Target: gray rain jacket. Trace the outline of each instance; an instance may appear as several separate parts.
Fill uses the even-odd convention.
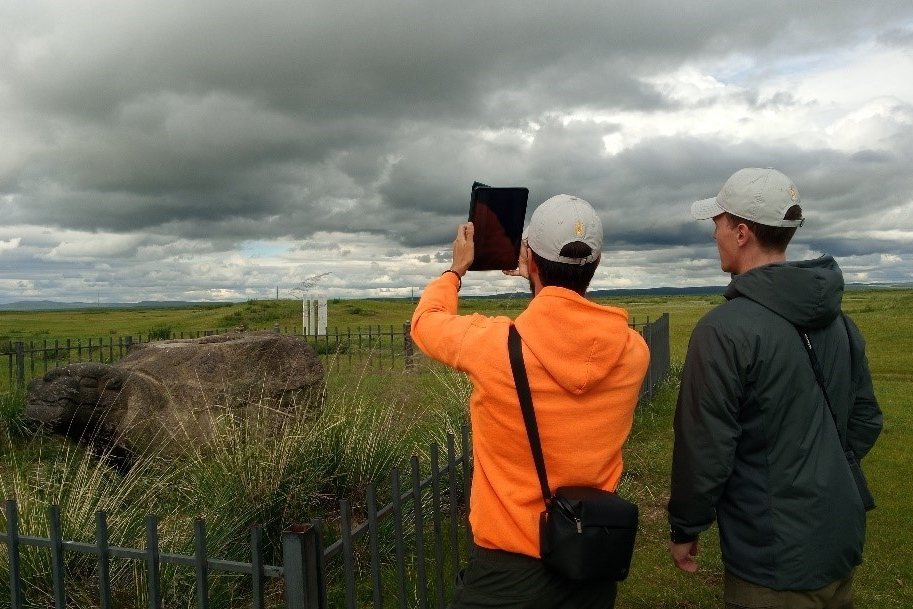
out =
[[[815,260],[764,265],[733,278],[725,293],[727,302],[708,313],[695,327],[689,344],[674,421],[675,439],[669,510],[670,525],[681,534],[695,535],[718,520],[725,569],[745,580],[777,590],[812,590],[844,577],[861,561],[865,532],[865,513],[841,446],[842,438],[860,460],[872,447],[882,428],[882,415],[875,398],[861,334],[853,322],[841,314],[840,305],[844,284],[842,274],[833,257],[825,256]],[[837,420],[836,427],[795,326],[806,328],[821,365]]]

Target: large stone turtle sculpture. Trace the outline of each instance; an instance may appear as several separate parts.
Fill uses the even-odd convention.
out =
[[[266,332],[246,332],[210,336],[198,339],[170,340],[133,345],[125,358],[112,365],[91,362],[70,364],[53,370],[29,383],[25,415],[69,437],[88,442],[119,459],[129,462],[133,456],[147,450],[180,451],[190,443],[204,441],[211,428],[213,417],[230,410],[313,408],[318,404],[324,385],[324,371],[318,356],[303,338]]]

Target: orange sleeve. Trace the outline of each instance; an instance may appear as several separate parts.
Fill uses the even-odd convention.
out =
[[[452,273],[445,273],[431,281],[424,290],[411,320],[411,335],[416,345],[428,356],[460,370],[460,357],[464,336],[473,323],[474,316],[458,316],[458,293],[459,279]]]

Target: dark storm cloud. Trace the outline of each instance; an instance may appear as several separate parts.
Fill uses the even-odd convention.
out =
[[[40,15],[42,4],[5,9],[11,29],[0,70],[11,104],[35,148],[3,177],[6,191],[19,193],[31,204],[20,220],[84,227],[94,222],[112,230],[145,229],[170,221],[266,216],[304,207],[312,221],[287,227],[302,235],[324,220],[330,228],[346,228],[326,210],[340,190],[358,199],[368,199],[379,179],[383,155],[400,153],[404,137],[420,135],[432,143],[442,134],[451,146],[438,152],[437,172],[380,182],[380,190],[393,208],[425,207],[465,193],[455,178],[494,160],[493,174],[500,175],[496,151],[456,166],[447,162],[457,148],[470,147],[474,129],[521,127],[552,109],[605,107],[649,109],[669,102],[637,80],[641,74],[674,68],[690,54],[776,47],[800,31],[808,48],[883,15],[891,3],[827,11],[809,25],[785,21],[775,8],[754,14],[742,37],[728,37],[712,24],[744,17],[744,7],[726,2],[691,7],[687,14],[646,6],[596,2],[564,7],[520,9],[511,5],[463,4],[446,7],[408,3],[240,4],[201,2],[192,5],[118,4],[98,13],[73,6]],[[333,165],[340,174],[312,186],[312,174]],[[52,199],[41,187],[49,186],[62,196]],[[788,14],[802,13],[792,3]]]
[[[605,220],[607,241],[620,250],[706,244],[707,230],[689,223],[689,202],[713,194],[732,171],[744,165],[774,165],[786,171],[809,197],[810,238],[848,231],[864,214],[873,230],[890,226],[874,212],[909,203],[911,130],[895,132],[891,146],[853,153],[801,149],[786,142],[735,143],[677,135],[648,137],[613,156],[605,152],[604,139],[619,132],[620,125],[592,118],[591,113],[634,111],[649,114],[720,102],[713,95],[687,102],[650,81],[692,62],[752,56],[744,71],[724,76],[747,84],[733,95],[757,112],[775,112],[809,103],[789,91],[760,91],[751,80],[796,55],[827,56],[833,48],[876,36],[888,48],[908,48],[912,8],[907,0],[875,3],[835,2],[825,12],[813,0],[770,2],[762,12],[754,4],[724,0],[680,7],[664,2],[582,2],[567,6],[469,2],[446,5],[410,2],[269,2],[251,4],[206,0],[193,3],[5,3],[0,9],[0,123],[5,137],[0,155],[0,212],[3,224],[147,235],[130,247],[180,240],[198,241],[206,251],[228,251],[240,242],[281,238],[307,239],[318,233],[383,235],[403,247],[434,247],[433,260],[467,214],[471,181],[530,187],[530,207],[559,192],[575,193],[593,202]]]

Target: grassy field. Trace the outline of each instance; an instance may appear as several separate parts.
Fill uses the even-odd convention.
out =
[[[175,334],[208,330],[228,329],[243,325],[252,330],[271,329],[277,322],[283,330],[300,333],[302,325],[302,306],[299,300],[259,300],[240,303],[204,304],[188,307],[163,308],[87,309],[60,311],[0,311],[0,344],[8,341],[99,337],[147,334],[162,329],[168,329]],[[412,306],[408,300],[365,300],[351,301],[335,300],[328,303],[329,326],[341,328],[374,325],[401,327],[409,318]]]
[[[10,341],[46,340],[146,335],[161,329],[169,329],[173,334],[232,328],[243,325],[252,330],[266,330],[278,323],[283,330],[301,332],[301,302],[296,300],[260,300],[241,303],[200,305],[181,308],[93,309],[61,311],[0,311],[0,345]],[[393,300],[332,300],[328,302],[328,327],[338,329],[374,326],[401,328],[410,319],[415,303],[408,299]],[[698,317],[712,305],[722,301],[721,297],[657,297],[623,299],[619,298],[599,299],[603,303],[626,308],[630,311],[632,321],[645,322],[667,312],[671,314],[671,322],[681,330],[678,334],[687,340],[687,331]],[[515,317],[528,304],[528,297],[520,296],[513,298],[466,298],[461,301],[461,313],[479,313]],[[684,341],[679,345],[673,345],[673,356],[684,353]]]
[[[913,412],[906,407],[913,392],[913,373],[910,368],[913,345],[913,290],[847,292],[843,307],[865,333],[877,396],[885,413],[885,430],[863,465],[880,507],[870,513],[865,559],[857,574],[857,606],[871,609],[913,607],[913,526],[913,500],[907,486],[913,472],[908,448],[913,445]],[[343,462],[358,475],[331,476],[334,484],[322,484],[319,477],[297,487],[286,477],[273,485],[271,508],[282,513],[322,505],[320,500],[289,504],[280,501],[282,492],[351,492],[355,481],[378,476],[390,462],[402,458],[391,453],[413,450],[459,420],[466,389],[458,383],[440,383],[422,374],[412,378],[398,373],[330,378],[327,392],[337,397],[335,421],[348,421],[363,433],[338,437],[337,423],[331,423],[317,446],[334,448],[339,468]],[[701,572],[691,576],[675,570],[666,553],[667,528],[665,518],[672,439],[671,422],[677,388],[675,377],[663,386],[651,404],[640,409],[625,454],[627,475],[623,491],[637,501],[642,510],[642,526],[631,577],[621,585],[618,608],[699,608],[720,607],[722,568],[714,529],[701,537]],[[0,340],[58,337],[98,336],[105,333],[144,333],[154,326],[170,326],[175,332],[244,325],[249,327],[300,326],[300,301],[258,301],[226,306],[189,309],[99,312],[0,313]],[[604,299],[604,303],[627,308],[636,321],[645,321],[666,312],[670,313],[672,361],[680,365],[693,323],[722,298],[689,296]],[[253,492],[230,478],[234,469],[251,467],[271,451],[248,450],[245,458],[224,459],[222,475],[205,472],[202,460],[197,469],[162,474],[163,483],[179,485],[183,493],[167,501],[177,503],[207,488],[216,490],[224,502],[228,491],[247,497]],[[363,300],[329,302],[329,325],[342,327],[363,325],[399,326],[411,316],[412,302]],[[8,394],[0,402],[6,448],[0,452],[0,477],[6,478],[5,490],[9,491],[10,461],[21,464],[34,456],[37,449],[27,447],[14,414],[19,403]],[[515,315],[526,305],[526,298],[463,299],[461,312]],[[376,459],[366,459],[360,446],[381,429],[393,437],[377,449]],[[314,453],[301,456],[301,463],[320,463],[324,478],[329,465]],[[305,474],[289,466],[288,477]],[[173,497],[173,492],[154,486],[165,497]],[[45,457],[53,445],[44,439]],[[198,502],[219,505],[216,499]]]

